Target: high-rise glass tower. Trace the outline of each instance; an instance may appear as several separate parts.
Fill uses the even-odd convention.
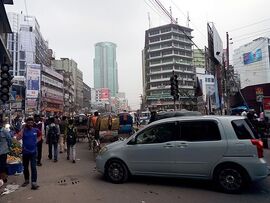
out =
[[[111,96],[115,98],[117,91],[118,93],[118,75],[116,57],[116,44],[109,42],[101,42],[96,44],[95,43],[95,48],[94,69],[94,88],[98,89],[99,88],[109,88],[111,92]]]

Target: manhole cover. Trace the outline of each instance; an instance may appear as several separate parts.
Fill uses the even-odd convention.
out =
[[[74,177],[64,177],[60,179],[60,181],[59,179],[57,183],[60,185],[64,185],[62,186],[69,185],[75,185],[79,183],[80,181],[79,182],[78,178]]]

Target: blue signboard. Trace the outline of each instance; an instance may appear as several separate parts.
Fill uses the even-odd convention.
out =
[[[244,63],[245,65],[249,64],[259,61],[263,60],[262,59],[262,50],[260,49],[258,49],[254,52],[252,52],[244,53],[243,56]]]

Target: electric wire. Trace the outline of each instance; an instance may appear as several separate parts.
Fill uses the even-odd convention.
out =
[[[232,32],[243,29],[249,27],[259,24],[263,22],[268,21],[270,20],[270,18],[266,18],[266,19],[261,20],[247,25],[236,28],[228,31],[228,32]]]

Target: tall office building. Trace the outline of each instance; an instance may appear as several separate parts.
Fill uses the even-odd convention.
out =
[[[191,35],[192,29],[174,24],[168,24],[158,27],[152,28],[146,31],[145,36],[145,47],[142,55],[143,66],[142,64],[143,76],[143,81],[145,106],[151,109],[173,109],[174,105],[173,98],[170,94],[170,78],[174,72],[178,76],[180,96],[180,101],[177,101],[178,108],[192,109],[194,102],[195,70],[193,64],[192,46]]]
[[[94,70],[94,88],[98,89],[101,88],[109,88],[111,93],[111,96],[115,97],[118,91],[118,74],[116,58],[116,44],[109,42],[102,42],[95,44],[95,49]]]
[[[50,51],[48,47],[48,43],[42,36],[40,30],[40,26],[37,20],[34,16],[28,16],[21,13],[20,14],[16,13],[8,13],[8,17],[12,30],[12,34],[8,34],[8,42],[7,47],[10,52],[12,56],[13,64],[13,69],[12,71],[14,76],[25,76],[26,70],[26,64],[42,64],[46,66],[50,66]]]

